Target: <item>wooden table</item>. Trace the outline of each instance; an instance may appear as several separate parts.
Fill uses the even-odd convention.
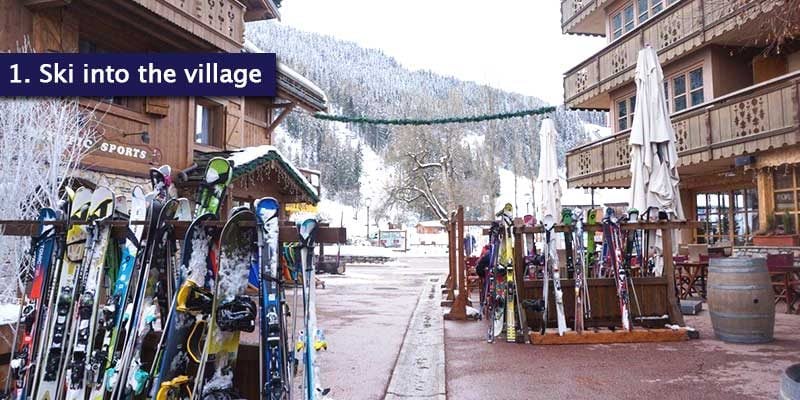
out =
[[[708,274],[708,261],[675,261],[675,274],[676,284],[679,289],[679,297],[684,300],[694,293],[705,299],[707,295],[706,290],[706,285]]]

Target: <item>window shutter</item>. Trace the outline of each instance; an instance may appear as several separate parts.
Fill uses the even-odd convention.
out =
[[[151,114],[163,117],[167,116],[169,111],[169,103],[168,98],[164,97],[147,97],[145,103],[145,113]]]

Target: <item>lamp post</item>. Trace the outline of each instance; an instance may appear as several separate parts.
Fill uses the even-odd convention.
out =
[[[371,200],[371,198],[367,197],[366,199],[365,197],[366,209],[366,233],[368,244],[369,242],[371,246],[371,239],[369,234],[370,220],[369,211]]]

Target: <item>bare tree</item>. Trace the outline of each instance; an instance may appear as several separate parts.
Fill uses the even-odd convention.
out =
[[[91,113],[81,109],[76,99],[18,98],[0,98],[0,174],[3,178],[0,182],[0,192],[4,197],[0,205],[0,219],[11,220],[32,220],[36,218],[40,207],[56,208],[63,195],[62,187],[78,169],[83,158],[92,147],[96,132],[93,126]],[[0,302],[7,302],[16,298],[16,289],[22,285],[19,268],[26,255],[25,251],[28,241],[22,238],[3,237],[0,241],[0,275],[5,283],[0,289]]]

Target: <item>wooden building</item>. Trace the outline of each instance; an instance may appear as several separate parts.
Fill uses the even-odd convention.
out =
[[[106,184],[126,195],[133,184],[146,185],[149,167],[169,164],[175,172],[193,167],[201,173],[211,155],[230,155],[239,149],[272,144],[272,132],[291,111],[297,108],[311,112],[322,111],[328,106],[325,94],[307,79],[279,62],[278,69],[278,94],[277,98],[148,97],[81,98],[80,103],[96,122],[98,135],[84,163],[89,171],[83,175],[88,184]],[[0,48],[12,51],[27,40],[36,52],[257,52],[244,38],[245,22],[278,18],[278,9],[271,0],[0,0]],[[262,157],[253,163],[235,166],[234,190],[230,191],[229,203],[270,195],[283,202],[318,202],[319,176],[313,179],[308,171],[301,173],[274,148],[262,148]],[[182,193],[191,199],[192,180],[182,186]]]
[[[635,103],[634,75],[638,51],[648,44],[656,49],[664,70],[664,84],[680,157],[681,195],[687,218],[704,222],[703,227],[693,232],[684,232],[684,241],[715,244],[744,245],[775,216],[779,217],[788,212],[796,229],[800,212],[800,145],[800,40],[789,41],[777,56],[763,47],[769,38],[763,23],[782,11],[779,2],[718,0],[562,0],[562,29],[565,34],[582,34],[608,37],[608,43],[595,54],[566,73],[564,79],[565,103],[572,108],[609,110],[613,135],[573,149],[567,153],[567,174],[570,187],[599,188],[628,186],[630,157],[628,141]]]

